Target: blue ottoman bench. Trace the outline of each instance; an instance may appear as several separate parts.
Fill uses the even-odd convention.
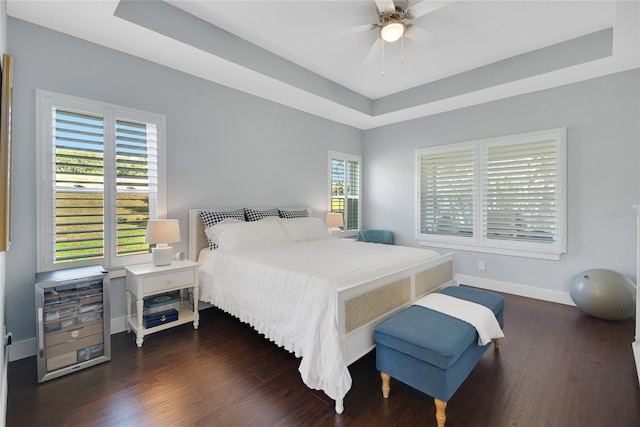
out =
[[[388,398],[390,389],[390,378],[392,377],[435,398],[436,418],[439,427],[444,427],[446,418],[445,413],[447,402],[473,369],[491,343],[482,346],[478,344],[478,334],[474,326],[461,320],[425,307],[415,305],[405,309],[382,322],[376,327],[374,335],[376,346],[376,368],[381,372],[383,397]],[[504,297],[491,292],[468,287],[452,286],[439,291],[443,294],[484,305],[493,311],[502,329],[503,326]],[[499,340],[494,340],[495,349],[499,348]]]

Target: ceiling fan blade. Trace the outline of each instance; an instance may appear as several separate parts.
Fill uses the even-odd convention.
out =
[[[357,26],[346,28],[330,33],[328,37],[339,37],[358,33],[363,32],[369,31],[378,27],[374,24],[364,24]]]
[[[375,0],[376,5],[380,14],[387,12],[391,12],[395,11],[395,6],[393,0]]]
[[[384,43],[380,37],[378,37],[370,49],[368,53],[363,62],[363,65],[367,65],[371,64],[374,59],[382,57],[381,56],[383,44]]]
[[[452,0],[425,0],[413,5],[408,9],[411,19],[415,19],[425,15],[441,8],[449,5],[455,1]]]
[[[414,25],[410,25],[407,29],[404,35],[409,39],[417,42],[424,43],[430,48],[435,48],[441,43],[440,37],[432,33]]]

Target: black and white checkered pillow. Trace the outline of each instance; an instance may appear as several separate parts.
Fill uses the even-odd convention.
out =
[[[279,214],[280,218],[285,218],[289,219],[296,218],[300,218],[309,217],[309,213],[306,208],[305,210],[291,211],[283,210],[279,210]]]
[[[246,221],[255,221],[260,220],[266,217],[272,216],[279,217],[279,211],[277,208],[266,210],[257,210],[249,208],[244,208],[245,218]]]
[[[245,216],[244,209],[240,209],[233,211],[199,211],[199,215],[205,229],[214,225],[218,223],[226,218],[232,218],[243,221],[245,220]],[[209,249],[212,250],[216,248],[216,245],[209,239]]]

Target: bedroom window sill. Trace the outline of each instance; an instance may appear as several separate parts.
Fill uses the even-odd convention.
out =
[[[543,252],[530,250],[509,248],[501,248],[463,244],[459,244],[436,242],[418,240],[418,245],[431,248],[441,248],[485,253],[512,256],[531,258],[556,261],[560,260],[561,253],[549,252]]]

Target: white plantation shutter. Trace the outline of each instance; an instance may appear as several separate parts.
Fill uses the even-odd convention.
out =
[[[557,144],[553,139],[513,145],[499,145],[487,147],[487,167],[483,182],[484,191],[485,235],[488,239],[508,240],[552,243],[556,241],[557,205],[558,194],[557,159]]]
[[[54,130],[54,179],[55,183],[54,192],[55,207],[54,216],[54,262],[64,262],[102,258],[104,254],[104,155],[104,137],[102,117],[57,109],[55,109]]]
[[[331,202],[330,203],[330,211],[333,213],[343,213],[345,209],[345,180],[346,174],[345,161],[342,159],[331,158],[330,187],[331,194],[330,195]]]
[[[344,227],[345,231],[359,229],[360,225],[360,157],[343,153],[329,151],[329,159],[330,213],[343,213]]]
[[[150,246],[143,241],[148,220],[164,216],[166,185],[164,162],[164,117],[148,113],[37,90],[38,155],[38,272],[91,264],[101,264],[107,268],[150,261]]]
[[[347,178],[346,176],[347,190],[346,194],[347,200],[347,208],[345,222],[346,230],[355,230],[359,229],[359,209],[360,187],[359,161],[347,160]]]
[[[117,207],[117,256],[123,256],[149,252],[149,245],[145,244],[144,239],[148,219],[155,219],[155,212],[157,208],[157,133],[155,125],[135,122],[118,119],[116,123],[116,167]]]
[[[551,259],[558,259],[559,255],[566,252],[566,199],[565,184],[566,128],[550,130],[427,148],[418,150],[418,236],[422,245]]]
[[[475,169],[474,152],[472,148],[467,148],[445,152],[423,153],[420,157],[420,213],[420,224],[421,232],[425,234],[473,237],[474,205],[474,191]]]

